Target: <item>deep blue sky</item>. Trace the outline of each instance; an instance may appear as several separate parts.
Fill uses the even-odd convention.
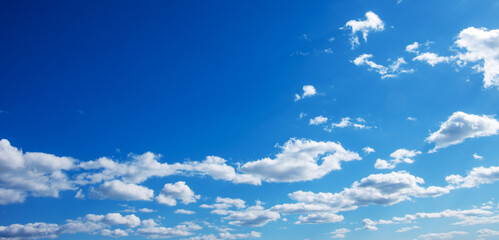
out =
[[[208,156],[220,156],[239,173],[245,173],[238,166],[268,157],[274,159],[282,150],[278,148],[293,138],[321,142],[338,142],[347,150],[358,153],[362,160],[341,163],[341,169],[313,179],[282,182],[262,181],[261,185],[239,184],[190,172],[160,177],[151,177],[142,182],[127,182],[152,189],[156,198],[165,184],[183,181],[201,198],[187,205],[166,206],[154,201],[127,201],[123,199],[97,199],[91,194],[106,181],[88,184],[72,183],[72,189],[60,191],[59,197],[41,197],[24,187],[25,200],[0,206],[0,226],[41,222],[63,225],[67,219],[118,212],[128,207],[155,209],[153,213],[134,212],[142,221],[154,217],[160,226],[172,227],[185,221],[192,221],[204,228],[182,238],[220,233],[202,223],[207,221],[216,226],[234,228],[233,234],[260,231],[262,239],[326,239],[335,229],[348,228],[347,239],[414,239],[423,234],[466,231],[467,235],[455,235],[457,240],[479,235],[476,231],[484,228],[499,231],[496,224],[461,227],[453,225],[455,218],[422,219],[415,224],[378,225],[379,231],[363,231],[362,219],[389,219],[419,212],[439,212],[444,210],[471,209],[489,201],[494,201],[493,215],[497,215],[497,183],[453,190],[438,197],[416,197],[386,206],[374,203],[354,210],[334,212],[344,217],[344,221],[315,224],[295,224],[300,214],[280,214],[280,218],[261,227],[237,226],[199,205],[214,203],[217,197],[240,198],[250,206],[260,199],[265,210],[279,204],[296,202],[287,195],[297,191],[338,193],[371,174],[387,174],[403,171],[424,179],[423,187],[434,186],[447,187],[446,177],[455,174],[465,176],[475,167],[498,166],[497,132],[483,136],[476,132],[461,143],[444,147],[433,153],[428,153],[438,142],[424,141],[457,111],[495,122],[499,101],[497,86],[484,87],[482,71],[472,68],[490,60],[485,57],[463,65],[451,57],[472,50],[456,46],[460,33],[471,26],[491,35],[499,26],[499,2],[491,0],[427,1],[406,0],[366,1],[319,1],[90,1],[4,1],[0,3],[0,139],[6,139],[21,152],[39,152],[75,158],[74,168],[64,170],[70,182],[86,170],[77,165],[104,156],[122,163],[132,162],[132,154],[139,155],[149,151],[160,155],[159,162],[172,164],[203,160]],[[353,32],[345,24],[351,20],[365,20],[367,11],[375,13],[384,23],[384,31],[370,31],[366,42],[358,32],[360,44],[352,49],[350,42]],[[414,71],[383,79],[374,69],[353,63],[361,54],[373,54],[371,61],[387,67],[400,56],[407,62],[403,67]],[[388,159],[398,149],[420,151],[413,164],[401,163],[393,169],[375,169],[376,159]],[[433,65],[412,59],[419,54],[406,52],[406,46],[415,42],[421,43],[420,52],[432,52],[451,60]],[[7,175],[15,172],[0,165],[0,188],[19,190]],[[61,239],[89,237],[107,239],[100,230],[73,235],[57,232]],[[354,123],[366,125],[365,129],[350,127],[323,130],[346,117]],[[303,94],[303,85],[312,85],[318,92],[295,102],[295,94]],[[126,239],[144,239],[139,230],[143,225],[131,228]],[[499,36],[491,39],[491,56],[499,56]],[[309,120],[320,115],[328,118],[327,123],[317,126],[309,124]],[[398,229],[414,225],[422,227],[403,233],[393,233]],[[172,213],[179,208],[195,211],[191,216]],[[0,160],[12,162],[5,152],[0,151]],[[86,200],[73,198],[80,188]],[[362,149],[368,145],[376,151],[367,155]],[[126,182],[120,175],[105,181],[119,180]],[[316,159],[320,165],[326,150]],[[105,225],[104,229],[116,229],[115,225]],[[451,132],[449,138],[461,136]],[[475,152],[482,160],[472,158]]]

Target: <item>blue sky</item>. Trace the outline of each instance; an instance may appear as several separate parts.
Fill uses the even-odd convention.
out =
[[[425,0],[347,1],[126,1],[114,2],[50,1],[3,1],[0,8],[0,199],[0,239],[161,239],[165,238],[199,240],[228,239],[497,239],[499,235],[499,168],[497,144],[499,140],[499,14],[499,2],[491,0],[429,1]]]

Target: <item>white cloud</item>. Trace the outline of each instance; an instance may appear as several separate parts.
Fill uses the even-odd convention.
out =
[[[303,88],[303,94],[300,96],[299,94],[295,94],[295,101],[296,101],[309,97],[313,96],[317,94],[315,87],[312,85],[304,85]]]
[[[339,123],[332,123],[331,126],[332,129],[337,128],[353,127],[359,129],[370,129],[371,127],[364,124],[365,122],[365,120],[361,118],[357,118],[356,121],[358,122],[352,122],[350,117],[343,117]]]
[[[224,217],[224,219],[229,221],[228,223],[232,225],[248,227],[259,227],[264,225],[272,221],[274,221],[280,218],[279,213],[270,210],[266,210],[259,206],[253,206],[255,207],[250,207],[242,211],[231,211],[228,216]]]
[[[384,23],[376,14],[370,11],[365,14],[367,20],[350,20],[345,24],[345,28],[351,28],[351,36],[350,41],[353,49],[360,44],[358,39],[357,32],[362,33],[363,40],[367,42],[367,37],[370,32],[376,32],[384,30]]]
[[[477,63],[475,69],[483,73],[484,77],[483,80],[485,88],[499,85],[499,29],[489,30],[485,28],[479,28],[469,27],[460,32],[456,41],[456,45],[467,51],[458,55],[459,60],[458,64],[465,64],[470,62]]]
[[[346,237],[346,233],[352,232],[350,231],[352,230],[345,228],[340,228],[342,229],[337,229],[334,231],[330,233],[333,235],[332,238],[344,238]]]
[[[490,116],[483,115],[481,116],[458,111],[451,115],[446,122],[442,123],[438,131],[430,134],[426,139],[427,142],[436,143],[435,148],[429,152],[434,152],[438,149],[461,143],[468,138],[473,138],[496,135],[499,129],[499,121]]]
[[[40,222],[36,223],[31,223],[23,225],[19,224],[14,224],[7,226],[0,226],[0,239],[17,239],[21,240],[26,239],[53,238],[56,238],[60,228],[57,224],[51,224]]]
[[[417,42],[415,42],[409,45],[407,45],[405,50],[408,52],[415,53],[419,53],[420,44]]]
[[[320,116],[318,116],[314,118],[310,119],[309,124],[310,125],[318,125],[326,123],[328,119],[327,117],[323,117],[321,114]]]
[[[2,193],[0,199],[0,204],[21,203],[29,195],[37,197],[41,196],[48,197],[58,197],[60,191],[71,190],[75,189],[74,185],[63,171],[70,170],[74,168],[75,159],[68,157],[60,157],[50,154],[34,152],[28,152],[24,153],[16,147],[12,146],[8,140],[2,139],[0,142],[0,190]]]
[[[473,156],[473,158],[479,160],[483,160],[483,156],[481,156],[476,153],[474,153]]]
[[[200,198],[200,195],[195,195],[193,191],[183,181],[179,181],[173,184],[165,184],[160,194],[156,198],[157,202],[163,204],[170,206],[174,206],[177,204],[177,200],[180,200],[183,204],[187,204],[196,202],[196,200]]]
[[[155,212],[155,210],[147,208],[142,208],[137,211],[145,213],[150,213]]]
[[[266,158],[259,160],[246,163],[240,167],[241,171],[269,182],[291,182],[306,181],[321,178],[333,170],[340,170],[342,161],[360,160],[361,158],[357,153],[346,150],[342,147],[340,143],[330,142],[317,142],[312,140],[296,139],[291,139],[281,146],[281,153],[277,154],[275,158]],[[322,164],[318,164],[319,160]]]
[[[189,210],[182,209],[179,209],[175,210],[175,213],[178,214],[182,214],[191,215],[196,213],[196,212]]]
[[[300,203],[286,204],[282,204],[273,206],[270,210],[276,211],[282,214],[289,214],[308,213],[312,213],[329,212],[334,210],[328,205],[324,204],[309,204],[301,202]]]
[[[363,151],[366,155],[372,153],[373,153],[376,151],[372,148],[367,146],[362,149]]]
[[[380,74],[382,79],[388,78],[392,78],[397,77],[401,74],[406,73],[411,73],[415,71],[412,69],[405,69],[401,68],[401,65],[406,64],[406,62],[403,58],[399,58],[391,63],[388,67],[381,65],[377,64],[369,59],[373,57],[373,55],[371,54],[363,54],[355,58],[352,62],[357,66],[364,66],[364,65],[369,67],[369,70],[373,70],[378,73]]]
[[[413,117],[408,117],[407,120],[412,121],[417,121],[417,118]]]
[[[411,199],[411,197],[435,197],[449,193],[449,189],[440,187],[432,186],[426,188],[419,186],[424,183],[424,179],[417,177],[403,171],[385,174],[374,174],[353,183],[350,188],[346,188],[342,191],[338,193],[326,193],[320,192],[318,193],[299,191],[294,192],[288,195],[296,201],[311,204],[322,204],[329,205],[335,212],[344,211],[350,211],[362,206],[367,206],[372,204],[385,206],[394,204]]]
[[[453,232],[441,233],[431,233],[418,236],[416,239],[428,240],[439,239],[450,239],[456,236],[460,235],[464,235],[468,234],[467,232],[459,231],[451,231]]]
[[[405,232],[416,229],[419,229],[420,227],[415,225],[415,226],[408,227],[404,227],[398,230],[395,231],[397,232]]]
[[[446,177],[446,181],[450,184],[449,188],[453,189],[458,188],[470,188],[477,187],[482,184],[486,184],[496,182],[494,181],[499,181],[499,167],[495,166],[488,167],[490,168],[480,167],[474,168],[470,171],[466,177],[463,177],[459,175],[451,175]]]
[[[125,231],[121,229],[116,229],[112,230],[108,229],[104,229],[101,231],[101,235],[106,236],[117,238],[118,237],[124,237],[128,236],[128,233]]]
[[[481,229],[476,232],[479,238],[480,237],[484,237],[499,236],[499,231],[487,229]]]
[[[146,187],[133,184],[129,184],[118,180],[114,180],[109,182],[105,182],[98,187],[94,189],[92,189],[91,193],[91,197],[101,199],[109,199],[124,200],[129,201],[138,200],[151,201],[154,195],[154,191]]]
[[[413,58],[413,61],[420,61],[425,62],[431,65],[432,66],[434,66],[439,63],[448,63],[448,62],[453,59],[451,57],[439,56],[439,55],[435,53],[426,52],[424,53],[418,54],[417,56]]]
[[[332,213],[326,212],[322,212],[320,213],[314,213],[308,214],[304,216],[299,216],[299,220],[294,223],[299,224],[309,224],[328,223],[332,223],[339,222],[343,221],[344,217],[343,216]]]
[[[232,234],[228,232],[220,233],[220,238],[223,239],[237,239],[254,238],[259,238],[261,237],[261,233],[260,232],[250,231],[252,232],[246,233]]]
[[[394,152],[390,154],[391,159],[392,160],[388,161],[381,159],[377,159],[375,166],[376,169],[391,169],[395,168],[398,164],[404,162],[410,164],[411,164],[415,161],[412,158],[422,153],[419,151],[413,150],[399,149]]]
[[[184,237],[194,235],[194,232],[202,229],[202,227],[194,223],[190,222],[185,222],[178,225],[170,228],[153,226],[145,227],[137,229],[136,234],[147,238],[156,239],[163,238]]]

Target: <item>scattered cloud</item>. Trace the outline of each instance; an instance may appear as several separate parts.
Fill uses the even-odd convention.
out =
[[[196,212],[189,210],[182,209],[179,209],[175,210],[175,213],[178,214],[182,214],[191,215],[196,213]]]
[[[177,206],[177,200],[181,200],[182,204],[187,204],[196,202],[196,200],[200,198],[200,195],[195,195],[193,191],[188,187],[184,181],[179,181],[173,184],[165,184],[160,194],[156,197],[156,201],[161,204],[164,204],[170,206]]]
[[[477,237],[484,237],[499,236],[499,231],[487,229],[481,229],[477,231],[476,230],[476,234],[479,236]]]
[[[357,66],[368,66],[370,71],[372,70],[380,74],[382,79],[389,78],[393,78],[397,77],[401,74],[414,72],[414,69],[406,69],[400,67],[407,63],[402,57],[394,61],[390,65],[386,67],[387,66],[380,65],[371,60],[370,59],[374,56],[371,54],[363,54],[355,58],[352,62]]]
[[[450,184],[449,188],[453,189],[460,188],[470,188],[477,187],[483,184],[487,184],[495,182],[499,180],[499,167],[495,166],[492,166],[488,168],[482,167],[478,167],[474,168],[470,171],[466,177],[462,177],[461,175],[452,175],[445,177],[446,181]]]
[[[381,159],[377,159],[375,166],[376,169],[391,169],[395,168],[398,164],[404,162],[410,164],[411,164],[415,161],[412,158],[422,153],[420,151],[403,149],[399,149],[394,152],[390,154],[391,159],[388,161]]]
[[[342,229],[337,229],[334,231],[330,233],[333,235],[332,238],[345,238],[347,233],[351,232],[351,230],[346,228],[340,228]]]
[[[255,176],[267,182],[291,182],[306,181],[321,178],[333,170],[340,170],[342,161],[348,162],[354,160],[360,160],[361,158],[357,153],[346,150],[342,147],[340,143],[330,142],[317,142],[312,140],[298,139],[291,139],[282,146],[280,146],[281,152],[276,155],[275,158],[266,158],[246,163],[239,168],[241,172]]]
[[[420,227],[415,225],[415,226],[408,227],[404,227],[398,230],[395,231],[397,232],[405,232],[416,229],[419,229]]]
[[[365,154],[367,155],[371,153],[373,153],[376,151],[372,148],[367,146],[362,149]]]
[[[476,153],[474,153],[473,156],[474,159],[479,160],[483,160],[483,156],[481,156]]]
[[[461,235],[465,235],[469,233],[462,231],[451,231],[453,232],[441,233],[431,233],[418,236],[416,239],[428,240],[439,239],[450,239],[455,237],[456,236]]]
[[[298,101],[303,99],[306,98],[313,96],[317,94],[315,87],[312,85],[304,85],[303,87],[303,91],[302,95],[296,94],[295,95],[295,101]]]
[[[91,197],[99,199],[107,199],[122,200],[131,201],[138,200],[147,201],[151,201],[154,195],[154,191],[146,187],[134,184],[125,183],[121,181],[117,180],[112,180],[114,181],[105,182],[98,187],[91,190]]]
[[[351,30],[351,34],[350,41],[352,48],[353,49],[360,44],[357,34],[358,32],[362,33],[362,36],[365,42],[367,42],[367,37],[370,32],[378,32],[384,30],[384,23],[374,12],[370,11],[365,14],[366,18],[365,20],[351,20],[346,23],[344,28]]]
[[[309,124],[310,125],[318,125],[326,123],[328,120],[328,118],[327,117],[323,117],[321,114],[320,116],[318,116],[314,118],[310,119]]]
[[[461,143],[468,138],[475,138],[496,135],[499,129],[499,122],[491,116],[483,115],[482,116],[464,113],[464,112],[459,111],[453,113],[446,122],[442,123],[438,131],[430,134],[426,139],[427,142],[434,143],[437,145],[429,152],[436,152],[438,149]]]

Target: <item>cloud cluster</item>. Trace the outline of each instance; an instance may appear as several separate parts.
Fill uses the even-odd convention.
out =
[[[196,202],[196,200],[200,198],[200,195],[195,195],[193,191],[186,184],[184,181],[180,181],[173,184],[165,184],[160,194],[156,197],[156,201],[161,204],[164,204],[170,206],[176,206],[178,200],[180,200],[183,204],[187,204]]]

